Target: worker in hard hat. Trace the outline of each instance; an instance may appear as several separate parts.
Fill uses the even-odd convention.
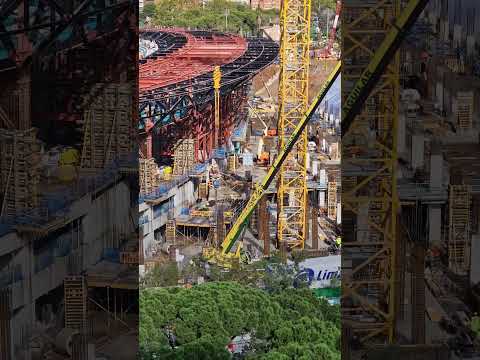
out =
[[[340,248],[341,246],[341,237],[337,237],[335,242],[337,247]]]
[[[480,336],[480,316],[479,318],[478,313],[475,312],[473,317],[472,317],[470,325],[471,329],[477,338],[478,337]]]

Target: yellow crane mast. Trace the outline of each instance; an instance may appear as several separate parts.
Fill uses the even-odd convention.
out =
[[[279,99],[279,110],[278,129],[279,149],[285,148],[295,128],[308,108],[309,62],[310,29],[311,13],[311,0],[283,0],[281,6],[280,24],[281,28]],[[307,186],[306,182],[307,150],[307,133],[304,129],[293,150],[288,156],[281,169],[279,174],[277,194],[278,210],[278,226],[277,233],[279,246],[303,249],[306,235]]]

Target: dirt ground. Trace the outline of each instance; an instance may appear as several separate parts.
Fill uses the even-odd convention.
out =
[[[271,97],[275,99],[278,97],[278,79],[279,65],[273,64],[266,68],[253,79],[252,90],[255,95],[261,97]],[[309,102],[313,99],[322,86],[325,80],[333,69],[336,64],[336,61],[328,60],[329,61],[312,59],[310,65]]]

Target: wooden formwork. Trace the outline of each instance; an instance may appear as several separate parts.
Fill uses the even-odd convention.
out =
[[[333,220],[336,220],[337,216],[337,183],[333,181],[332,181],[328,183],[328,217]]]
[[[139,170],[140,192],[143,193],[148,193],[153,191],[158,185],[158,179],[157,174],[158,168],[154,158],[145,159],[139,158]]]
[[[174,166],[173,171],[174,175],[183,175],[189,172],[193,167],[195,163],[195,139],[180,139],[174,147]]]
[[[456,274],[463,275],[468,273],[470,265],[470,214],[471,196],[469,186],[465,185],[451,185],[449,197],[449,229],[448,246],[449,268]]]
[[[459,128],[464,129],[471,129],[472,127],[473,118],[474,96],[473,92],[457,92],[457,121]]]
[[[134,142],[132,116],[132,106],[133,90],[131,86],[127,84],[110,84],[105,86],[97,83],[96,87],[104,87],[98,96],[94,97],[93,102],[84,113],[83,120],[83,145],[81,163],[81,168],[97,169],[107,167],[113,160],[127,158],[132,152],[134,148]]]
[[[207,199],[208,195],[208,184],[204,182],[202,182],[199,184],[198,193],[198,197],[201,199]]]
[[[69,276],[64,279],[65,318],[65,328],[76,329],[83,332],[85,328],[87,312],[87,294],[88,290],[84,276]]]
[[[233,172],[234,171],[237,169],[238,159],[237,155],[233,154],[234,155],[230,155],[227,159],[227,168],[228,170]]]
[[[38,168],[40,152],[40,146],[36,136],[36,130],[33,128],[25,131],[13,130],[0,130],[0,215],[15,215],[18,211],[35,208],[38,204],[37,186],[39,181],[39,173]]]
[[[174,220],[169,220],[166,225],[165,237],[167,242],[174,243],[175,243],[176,231],[176,225]]]

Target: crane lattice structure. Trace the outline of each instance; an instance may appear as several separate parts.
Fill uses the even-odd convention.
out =
[[[279,149],[283,149],[286,145],[300,120],[308,108],[309,56],[311,9],[311,0],[283,0],[281,10],[281,33],[280,64],[278,134],[279,142]],[[288,156],[280,171],[278,182],[277,196],[278,200],[278,245],[282,247],[303,249],[306,235],[307,186],[306,182],[307,150],[307,134],[305,129],[297,141],[294,150]]]
[[[396,306],[397,301],[396,258],[398,244],[396,240],[398,203],[396,191],[397,131],[399,84],[399,56],[397,51],[372,89],[347,133],[342,133],[342,178],[344,182],[342,189],[343,224],[342,285],[342,314],[344,322],[362,341],[392,342],[394,337]],[[348,105],[347,96],[354,93],[353,85],[363,78],[368,65],[394,25],[400,12],[400,0],[382,0],[370,1],[344,0],[342,23],[343,64],[342,71],[342,103]]]

